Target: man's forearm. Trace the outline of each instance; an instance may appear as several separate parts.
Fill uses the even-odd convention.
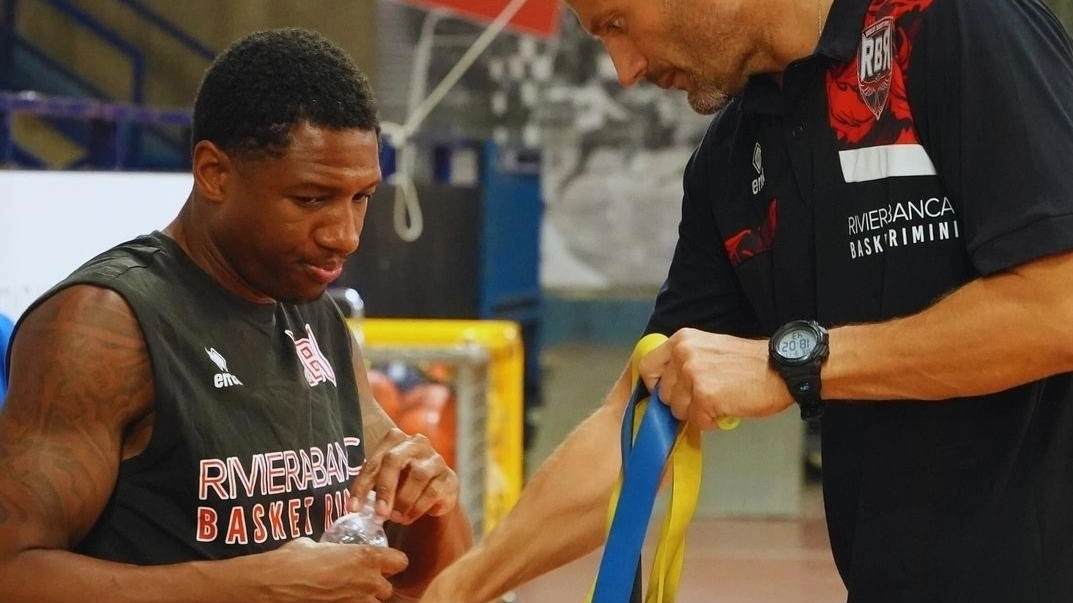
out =
[[[439,572],[463,555],[472,545],[472,531],[467,518],[460,504],[448,513],[440,517],[424,516],[411,525],[400,527],[393,535],[391,546],[407,554],[410,563],[405,571],[395,576],[391,580],[397,594],[415,598],[420,597],[431,581]]]
[[[1073,370],[1073,333],[1073,255],[1066,254],[1033,262],[1008,272],[973,281],[919,314],[883,323],[842,327],[830,330],[830,357],[822,372],[824,398],[873,400],[894,399],[938,400],[996,392],[1058,373]]]
[[[617,443],[623,405],[616,400],[625,400],[628,394],[625,380],[620,380],[609,399],[617,402],[605,405],[578,426],[541,467],[527,485],[521,499],[504,520],[480,543],[447,570],[434,585],[431,601],[488,601],[519,585],[592,551],[604,540],[607,502],[621,465],[620,452],[613,447]]]
[[[159,566],[138,566],[105,561],[62,550],[37,549],[22,552],[0,569],[0,588],[6,601],[32,601],[36,603],[82,603],[86,601],[108,601],[112,603],[216,603],[252,601],[258,598],[254,568],[242,558],[226,561],[198,562]]]

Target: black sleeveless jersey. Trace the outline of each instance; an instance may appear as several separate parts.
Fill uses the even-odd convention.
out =
[[[93,557],[138,564],[157,564],[231,557],[274,549],[287,540],[303,536],[318,538],[327,524],[346,511],[347,488],[364,460],[361,421],[348,330],[335,304],[325,297],[307,304],[255,304],[231,294],[198,267],[171,238],[158,232],[122,244],[91,260],[35,302],[35,306],[59,290],[75,284],[89,284],[118,291],[132,308],[147,344],[155,388],[153,433],[147,448],[139,455],[121,463],[113,495],[90,533],[75,550]]]

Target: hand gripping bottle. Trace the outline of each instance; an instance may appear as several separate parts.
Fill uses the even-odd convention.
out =
[[[383,528],[384,518],[376,514],[375,509],[376,496],[374,491],[370,491],[367,496],[366,503],[359,512],[351,512],[339,518],[326,529],[320,541],[346,544],[360,544],[386,547],[388,544],[386,534]]]

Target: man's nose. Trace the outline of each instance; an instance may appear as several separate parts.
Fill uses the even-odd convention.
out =
[[[317,236],[317,242],[322,246],[340,255],[349,255],[356,251],[359,243],[362,222],[359,210],[353,202],[340,203],[334,208],[325,224],[318,229]]]
[[[627,40],[619,38],[607,42],[606,46],[616,70],[619,82],[624,87],[631,87],[647,74],[648,65],[647,59]]]

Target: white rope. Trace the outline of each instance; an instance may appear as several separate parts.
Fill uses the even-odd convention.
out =
[[[431,57],[431,50],[435,27],[440,19],[440,14],[432,13],[425,20],[415,53],[414,69],[411,80],[411,91],[408,106],[409,115],[404,125],[388,122],[382,123],[382,131],[390,140],[397,150],[396,171],[388,181],[396,186],[393,216],[396,233],[403,241],[411,242],[420,237],[423,231],[423,217],[413,176],[413,171],[416,160],[416,150],[410,140],[419,127],[479,57],[502,31],[528,0],[511,0],[426,98],[419,103],[415,102],[424,91],[424,86]]]
[[[423,234],[423,214],[412,175],[416,161],[416,147],[408,141],[409,135],[402,126],[388,123],[393,138],[400,141],[396,149],[396,173],[392,181],[395,186],[393,210],[393,226],[398,237],[405,242],[412,242]],[[412,115],[426,93],[427,73],[431,60],[435,29],[441,18],[441,11],[430,11],[424,20],[418,42],[414,52],[407,106],[407,113]]]

